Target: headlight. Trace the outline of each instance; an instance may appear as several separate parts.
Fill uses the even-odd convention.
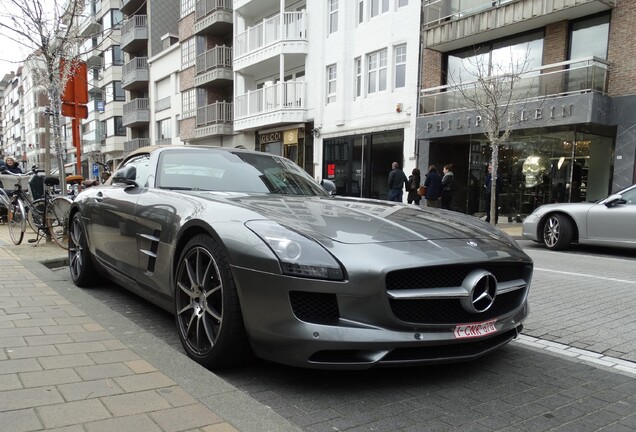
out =
[[[344,280],[344,273],[340,265],[330,253],[319,244],[313,240],[271,221],[248,221],[245,225],[264,241],[279,259],[283,273],[293,276],[333,280]]]

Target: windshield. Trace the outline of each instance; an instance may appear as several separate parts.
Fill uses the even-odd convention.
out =
[[[289,160],[280,157],[264,154],[206,148],[202,149],[184,151],[179,149],[162,152],[157,170],[156,186],[163,189],[219,191],[226,192],[261,193],[293,195],[328,195],[326,191],[301,168]]]

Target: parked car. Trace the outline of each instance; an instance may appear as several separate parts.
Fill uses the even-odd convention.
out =
[[[187,355],[210,369],[239,365],[253,356],[300,367],[361,369],[379,365],[404,365],[475,359],[503,345],[518,335],[528,312],[527,299],[534,263],[509,236],[474,217],[452,212],[378,200],[333,196],[298,166],[287,159],[259,152],[194,146],[154,146],[136,150],[127,156],[107,183],[80,192],[71,208],[69,263],[73,283],[83,288],[95,283],[95,269],[117,283],[175,314],[178,333]]]
[[[522,231],[524,237],[544,245],[551,250],[565,250],[573,243],[632,248],[636,248],[636,184],[625,189],[602,200],[594,202],[547,204],[539,207],[524,220]]]

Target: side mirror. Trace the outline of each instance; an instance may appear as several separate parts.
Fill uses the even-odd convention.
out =
[[[335,195],[336,193],[336,186],[334,182],[330,180],[322,179],[320,185],[331,195]]]
[[[100,177],[103,183],[104,182],[110,178],[110,173],[106,171],[103,171],[100,176]]]
[[[136,176],[136,168],[130,165],[116,171],[113,177],[112,184],[122,184],[130,186],[138,186],[135,180]]]
[[[605,206],[609,208],[619,204],[625,204],[626,200],[623,199],[621,194],[611,194],[605,201]]]

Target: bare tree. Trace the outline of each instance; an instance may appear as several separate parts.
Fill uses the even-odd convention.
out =
[[[62,142],[62,132],[60,122],[62,104],[61,99],[63,89],[77,67],[81,46],[85,38],[79,35],[79,25],[87,0],[5,0],[0,15],[0,34],[5,37],[22,45],[30,53],[29,58],[36,66],[33,70],[34,87],[38,86],[46,92],[49,102],[48,114],[50,115],[54,142],[45,144],[51,146],[56,151],[60,182],[64,186],[64,169],[65,149]]]
[[[475,55],[464,64],[463,74],[458,77],[449,77],[452,86],[461,95],[463,107],[474,111],[491,149],[491,176],[489,212],[491,225],[496,225],[497,205],[497,193],[496,189],[498,172],[499,148],[508,141],[515,121],[515,110],[519,109],[519,103],[534,96],[532,89],[536,84],[530,81],[523,82],[524,74],[528,73],[530,62],[528,49],[523,56],[515,56],[511,50],[508,62],[496,63],[492,62],[489,55],[480,53],[475,49]]]

